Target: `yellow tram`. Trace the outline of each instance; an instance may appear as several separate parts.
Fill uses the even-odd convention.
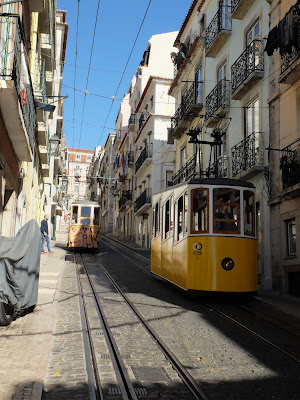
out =
[[[69,248],[96,249],[99,247],[100,237],[100,208],[99,203],[91,201],[79,200],[72,203],[71,209],[68,245]]]
[[[205,178],[191,180],[167,189],[153,195],[153,227],[151,247],[151,272],[185,290],[211,292],[255,292],[257,288],[257,246],[255,222],[255,187],[250,183],[238,180],[226,179]]]

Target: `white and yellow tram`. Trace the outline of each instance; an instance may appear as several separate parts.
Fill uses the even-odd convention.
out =
[[[257,247],[255,221],[255,187],[250,183],[242,181],[229,179],[216,179],[204,178],[189,181],[161,191],[153,196],[153,229],[151,247],[151,272],[185,290],[211,292],[255,292],[257,288]]]
[[[83,200],[79,200],[72,203],[71,209],[68,244],[68,248],[96,249],[99,247],[100,237],[100,207],[99,203],[92,201]]]

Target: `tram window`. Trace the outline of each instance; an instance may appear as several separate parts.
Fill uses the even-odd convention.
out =
[[[94,209],[94,213],[93,224],[95,226],[99,226],[100,224],[100,209],[99,207],[95,207]]]
[[[81,224],[84,225],[90,225],[91,209],[91,207],[81,207]]]
[[[249,191],[244,191],[244,234],[250,236],[254,236],[255,234],[254,212],[254,193]]]
[[[165,205],[164,208],[164,239],[165,239],[169,236],[170,232],[170,200],[168,200]]]
[[[177,213],[176,217],[177,223],[177,239],[178,241],[181,237],[183,230],[183,205],[184,201],[183,200],[183,196],[182,196],[178,199],[177,206]]]
[[[188,193],[186,192],[184,196],[184,222],[185,226],[184,233],[186,235],[188,231]]]
[[[208,189],[194,189],[191,196],[192,200],[192,233],[204,232],[208,232]]]
[[[159,225],[160,221],[159,214],[160,206],[158,201],[153,209],[153,238],[157,237],[159,234],[160,230]]]
[[[72,209],[72,223],[77,223],[78,221],[78,206],[74,206]]]
[[[240,191],[230,188],[218,188],[214,190],[214,232],[227,233],[240,233]]]

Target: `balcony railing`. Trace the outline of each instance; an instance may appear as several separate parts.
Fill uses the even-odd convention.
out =
[[[172,177],[173,185],[175,185],[189,180],[195,176],[196,175],[196,171],[197,159],[196,160],[197,154],[194,154],[182,168]]]
[[[263,167],[264,163],[264,157],[263,134],[260,132],[254,132],[248,136],[243,140],[231,149],[232,159],[232,175],[235,176],[254,167]]]
[[[135,172],[137,172],[141,167],[147,158],[152,158],[152,145],[146,145],[142,151],[135,164]]]
[[[189,120],[196,117],[192,114],[195,112],[200,111],[203,105],[203,82],[193,82],[193,83],[187,92],[185,97],[183,101],[176,111],[174,115],[171,120],[171,129],[175,129],[179,126],[181,121],[186,118]],[[189,112],[193,115],[188,116]]]
[[[283,149],[283,154],[280,160],[280,168],[282,172],[282,179],[283,189],[286,189],[296,184],[300,184],[300,139],[298,139],[288,146]]]
[[[222,32],[226,34],[226,37],[231,31],[231,21],[230,17],[231,11],[231,6],[220,6],[219,10],[215,15],[211,22],[208,26],[206,30],[206,40],[205,47],[207,56],[215,56],[219,48],[213,49],[213,45],[216,43],[217,39]],[[224,43],[225,37],[219,45]]]
[[[263,76],[264,68],[264,52],[263,43],[259,40],[253,40],[247,47],[245,50],[232,66],[231,69],[231,75],[232,93],[234,93],[241,85],[246,83],[252,77],[250,76],[260,78]]]
[[[153,203],[152,202],[152,192],[149,188],[145,190],[144,191],[136,200],[134,206],[134,211],[136,212],[141,209],[144,205]]]
[[[0,63],[0,79],[5,80],[13,80],[20,107],[22,112],[24,122],[31,150],[33,153],[35,144],[35,133],[36,117],[32,84],[30,76],[23,32],[23,27],[20,18],[17,16],[0,15],[0,25],[5,28],[1,34]]]
[[[132,191],[130,190],[128,190],[123,192],[121,197],[119,201],[119,209],[120,211],[126,207],[127,202],[131,202],[132,200]]]
[[[205,121],[209,120],[219,109],[222,114],[222,111],[226,112],[229,106],[230,102],[230,81],[223,79],[218,82],[216,86],[209,94],[206,98]]]
[[[149,115],[149,112],[146,112],[142,113],[142,114],[139,119],[138,126],[138,131],[140,131],[143,126]]]
[[[219,157],[214,164],[210,166],[211,167],[207,169],[206,172],[207,177],[216,178],[224,178],[228,177],[228,157],[226,156],[222,156],[224,157]]]
[[[38,58],[38,56],[35,60],[35,64],[34,79],[33,85],[34,95],[37,96],[42,96],[42,97],[46,96],[46,85],[45,64],[45,60],[42,58]]]
[[[136,118],[136,114],[131,114],[129,118],[128,125],[130,133],[131,131],[132,133],[135,129]]]
[[[256,0],[231,0],[231,18],[239,19],[239,20],[243,19],[243,18],[254,2]]]
[[[134,162],[134,153],[133,151],[129,151],[128,154],[128,164],[133,164]]]

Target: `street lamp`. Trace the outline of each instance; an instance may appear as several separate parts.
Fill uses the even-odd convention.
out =
[[[52,138],[49,138],[50,150],[51,155],[55,155],[57,151],[60,141],[59,137],[55,134],[50,137]]]

